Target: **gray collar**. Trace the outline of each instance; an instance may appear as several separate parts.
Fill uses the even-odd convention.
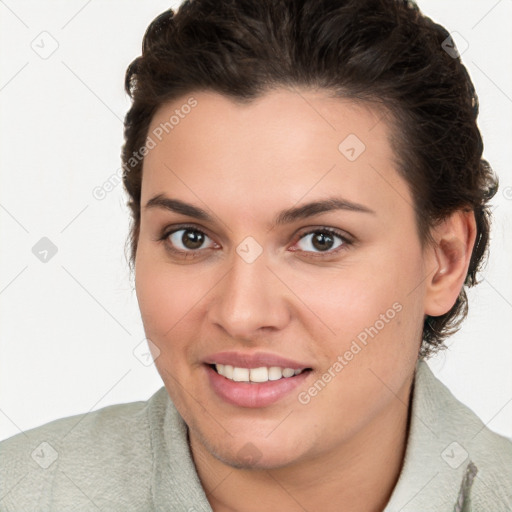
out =
[[[454,398],[450,391],[435,377],[425,361],[418,360],[413,392],[410,426],[405,456],[401,474],[386,508],[383,512],[436,512],[443,511],[464,512],[470,506],[470,493],[473,481],[478,469],[469,456],[470,448],[482,425],[477,418],[467,414],[468,409]]]

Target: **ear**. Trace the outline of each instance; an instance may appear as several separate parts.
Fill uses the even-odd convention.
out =
[[[425,301],[425,314],[431,316],[439,316],[448,312],[454,304],[463,286],[467,273],[476,237],[476,223],[473,211],[458,210],[433,228],[431,232],[434,243],[428,243],[425,249],[427,252],[425,260],[427,265],[427,271],[431,270],[427,279]]]

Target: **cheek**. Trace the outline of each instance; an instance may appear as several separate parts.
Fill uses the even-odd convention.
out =
[[[172,266],[151,256],[143,250],[137,253],[135,276],[136,293],[146,334],[151,339],[159,346],[160,350],[165,350],[169,340],[178,343],[182,339],[183,329],[188,323],[187,319],[194,314],[194,306],[200,299],[204,292],[201,287],[201,280],[184,267]],[[180,336],[176,336],[176,332],[180,332]]]
[[[385,320],[393,319],[397,310],[404,306],[411,299],[408,295],[413,286],[409,284],[416,281],[414,277],[419,275],[419,269],[409,264],[406,269],[391,258],[386,263],[381,257],[380,261],[370,261],[327,269],[318,269],[313,273],[302,273],[291,269],[288,275],[281,274],[285,282],[293,283],[293,292],[314,315],[308,315],[313,323],[315,318],[317,324],[338,339],[348,339],[354,337],[362,330],[375,324],[384,315],[388,313]]]
[[[190,381],[190,363],[193,359],[192,351],[195,345],[189,342],[197,336],[198,323],[193,316],[197,310],[196,305],[205,293],[200,286],[200,280],[182,267],[173,267],[166,262],[160,261],[151,254],[141,251],[137,256],[135,274],[136,293],[146,336],[158,349],[158,356],[153,361],[173,401],[182,411],[186,409],[187,399],[183,392],[183,383]]]
[[[408,371],[415,363],[423,320],[421,279],[423,279],[421,254],[416,247],[411,247],[406,257],[402,257],[399,251],[390,246],[387,252],[381,250],[356,263],[344,265],[336,269],[323,269],[312,274],[296,272],[285,278],[294,283],[294,292],[314,315],[306,315],[308,328],[318,342],[316,351],[323,353],[325,365],[332,364],[338,356],[346,354],[352,368],[371,367],[381,368],[387,375],[402,367]]]
[[[364,272],[339,270],[338,275],[325,276],[316,280],[314,285],[303,282],[299,291],[308,307],[317,313],[322,323],[329,327],[330,333],[317,322],[315,341],[318,353],[322,352],[322,366],[316,378],[322,380],[327,379],[326,391],[316,392],[312,387],[303,391],[307,396],[314,397],[305,411],[329,411],[331,424],[326,435],[334,442],[337,434],[331,433],[341,428],[343,435],[349,435],[362,427],[370,415],[375,415],[404,392],[404,384],[414,370],[421,339],[422,314],[420,294],[409,293],[417,282],[421,267],[417,261],[403,265],[390,259],[364,268]]]

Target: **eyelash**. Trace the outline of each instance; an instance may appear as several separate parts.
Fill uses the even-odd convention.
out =
[[[343,233],[333,228],[322,227],[312,229],[299,234],[297,239],[294,243],[294,245],[302,239],[309,235],[317,233],[327,233],[335,236],[342,240],[342,244],[333,250],[322,252],[301,251],[300,249],[296,252],[303,252],[312,258],[326,258],[335,255],[351,246],[354,242]],[[205,232],[193,225],[181,225],[170,230],[165,227],[157,241],[162,242],[166,242],[169,236],[179,231],[186,230],[193,231],[202,234],[211,239]],[[188,259],[193,259],[200,256],[199,252],[205,249],[190,250],[185,251],[174,248],[168,243],[165,243],[165,249],[175,255],[183,256]]]

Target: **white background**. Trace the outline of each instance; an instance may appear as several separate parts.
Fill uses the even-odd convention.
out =
[[[148,24],[161,12],[177,4],[162,0],[134,1],[65,0],[52,2],[1,0],[0,5],[0,107],[0,167],[2,174],[0,193],[0,439],[58,418],[95,410],[108,405],[147,399],[163,384],[153,365],[144,366],[133,353],[142,353],[143,330],[124,251],[130,218],[121,184],[100,201],[91,192],[119,171],[122,140],[122,119],[130,104],[122,88],[126,66],[140,53],[142,37]],[[485,155],[501,178],[501,190],[493,201],[495,218],[490,262],[484,274],[485,280],[470,293],[470,314],[461,331],[449,341],[449,349],[428,363],[459,399],[468,405],[494,430],[512,438],[512,272],[510,268],[512,195],[512,86],[511,37],[512,1],[418,0],[423,11],[451,31],[457,31],[469,44],[462,56],[479,94],[481,109],[479,124],[485,141]],[[35,257],[31,248],[44,236],[56,244],[58,251],[46,264]],[[31,46],[47,52],[54,44],[59,46],[49,58],[42,59]]]

